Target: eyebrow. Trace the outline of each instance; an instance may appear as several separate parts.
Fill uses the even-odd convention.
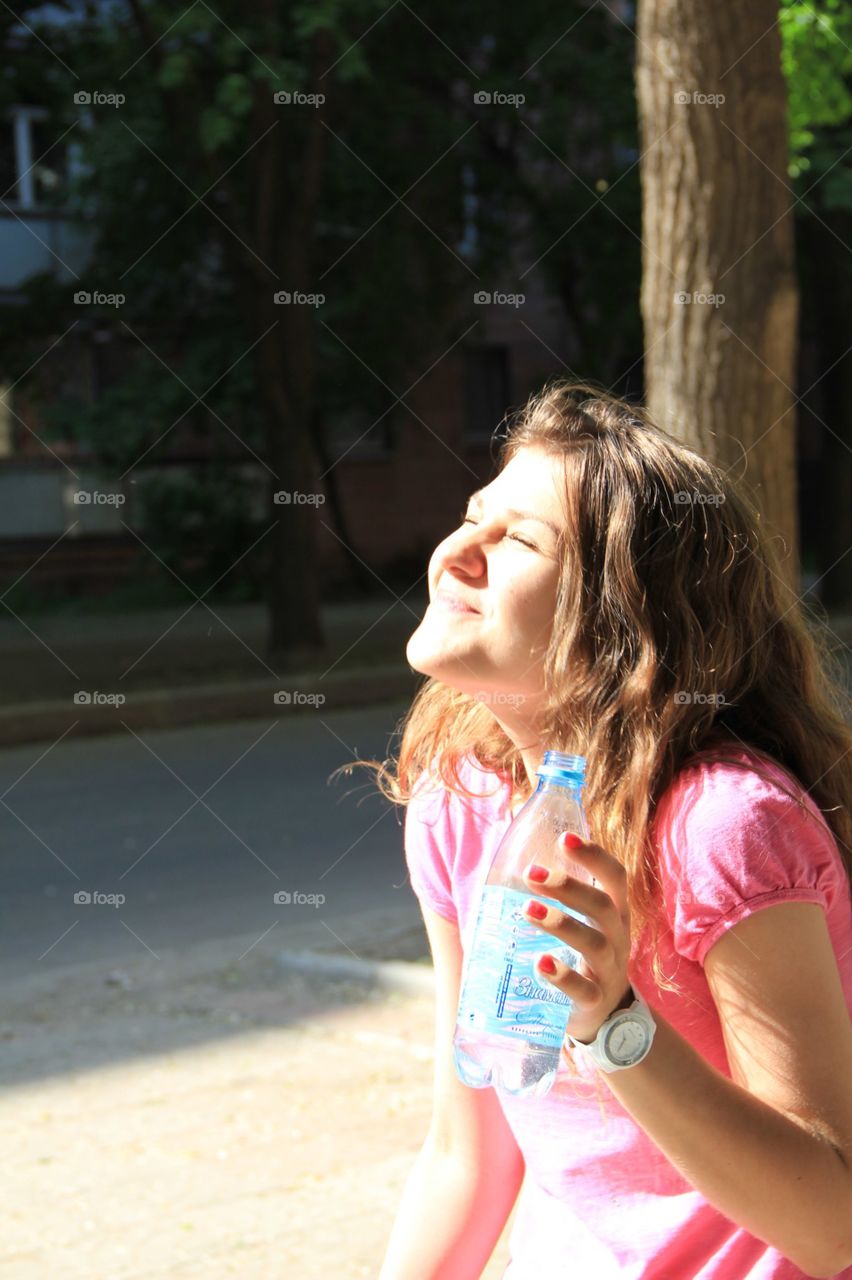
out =
[[[562,535],[562,531],[549,520],[532,512],[519,510],[514,508],[506,508],[506,514],[515,518],[535,521],[548,527],[558,539]],[[481,506],[482,502],[482,490],[478,490],[469,496],[468,505],[475,503]]]

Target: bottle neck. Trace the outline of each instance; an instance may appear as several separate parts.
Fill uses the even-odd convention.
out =
[[[543,792],[563,794],[568,794],[580,803],[582,790],[582,784],[579,780],[575,782],[566,781],[562,782],[550,778],[540,777],[534,794],[539,794]]]

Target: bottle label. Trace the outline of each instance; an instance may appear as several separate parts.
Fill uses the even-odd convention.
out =
[[[494,884],[486,884],[482,892],[478,917],[463,981],[457,1023],[458,1029],[517,1038],[543,1047],[558,1048],[562,1042],[573,1005],[572,999],[535,972],[535,962],[546,950],[571,967],[576,967],[581,958],[578,952],[531,924],[522,910],[531,894]],[[546,903],[581,920],[582,916],[553,899],[543,898]]]

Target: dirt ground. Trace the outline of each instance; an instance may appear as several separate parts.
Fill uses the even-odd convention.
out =
[[[245,956],[237,939],[154,960],[150,955],[119,971],[91,964],[37,975],[6,991],[0,1026],[3,1089],[0,1095],[0,1127],[5,1136],[1,1269],[5,1280],[143,1280],[244,1277],[248,1280],[321,1280],[377,1276],[403,1183],[429,1122],[432,1067],[432,996],[404,995],[282,971],[276,947],[257,945]],[[511,1219],[483,1277],[500,1280]]]

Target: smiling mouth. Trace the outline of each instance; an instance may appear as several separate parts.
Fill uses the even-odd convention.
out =
[[[432,603],[444,609],[455,613],[464,614],[468,614],[472,616],[478,616],[478,612],[458,599],[447,595],[439,594],[435,598]]]

